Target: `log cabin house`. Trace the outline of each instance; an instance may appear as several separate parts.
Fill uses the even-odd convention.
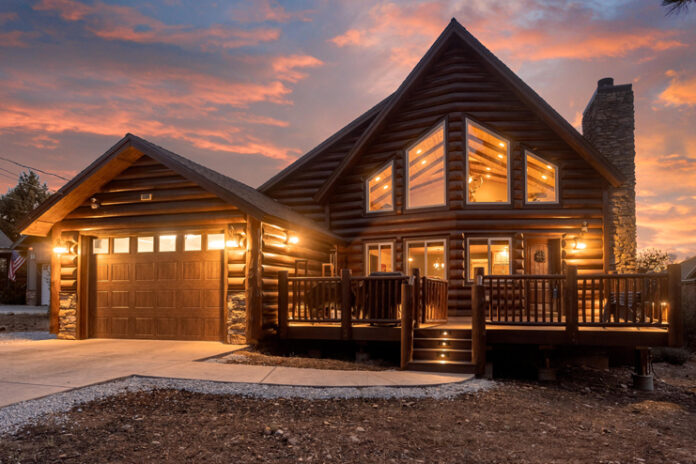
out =
[[[506,343],[650,346],[679,343],[679,307],[668,275],[635,275],[635,189],[633,92],[630,85],[614,85],[612,79],[602,79],[584,111],[582,135],[454,19],[396,91],[255,190],[243,184],[130,134],[57,192],[28,219],[23,234],[52,237],[56,252],[52,264],[52,329],[65,338],[108,337],[219,340],[230,343],[253,342],[272,332],[288,339],[387,340],[401,343],[403,367],[481,372],[487,345]]]

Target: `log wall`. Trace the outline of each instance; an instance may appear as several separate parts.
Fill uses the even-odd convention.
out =
[[[525,238],[539,236],[562,239],[562,258],[564,263],[578,266],[580,274],[604,270],[604,193],[608,182],[530,110],[457,39],[452,39],[421,80],[415,84],[383,128],[369,144],[356,163],[346,172],[330,195],[324,208],[313,203],[312,198],[364,128],[358,128],[351,134],[327,149],[304,168],[302,174],[281,181],[267,191],[270,195],[299,211],[311,211],[311,218],[328,223],[332,231],[350,240],[338,259],[358,275],[364,273],[364,243],[375,241],[394,241],[396,270],[405,270],[404,242],[410,238],[447,239],[450,316],[468,314],[471,288],[465,278],[466,264],[466,237],[512,237],[511,257],[514,273],[524,273]],[[467,188],[465,169],[465,126],[467,117],[510,141],[511,187],[511,203],[507,205],[467,205],[465,199]],[[447,206],[418,211],[405,209],[405,150],[442,120],[446,120]],[[559,167],[559,204],[525,205],[524,149],[530,150]],[[391,159],[394,163],[395,211],[388,213],[365,215],[365,180]],[[582,238],[588,245],[584,251],[572,250],[572,239],[580,234],[584,221],[589,228]]]

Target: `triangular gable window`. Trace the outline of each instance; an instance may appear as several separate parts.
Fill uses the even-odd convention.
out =
[[[367,212],[369,213],[376,212],[393,211],[394,207],[393,178],[393,162],[390,162],[369,178],[366,182]]]
[[[407,194],[406,207],[410,209],[446,205],[445,188],[445,122],[443,121],[409,148],[406,151],[406,164],[407,168],[406,183]]]

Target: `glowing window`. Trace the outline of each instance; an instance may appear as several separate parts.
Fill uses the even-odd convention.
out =
[[[202,248],[202,235],[198,234],[185,234],[184,239],[184,251],[200,251]]]
[[[159,235],[159,252],[176,252],[176,235]]]
[[[367,212],[389,211],[393,211],[394,200],[393,185],[393,163],[389,163],[388,165],[368,179],[366,184],[368,205]]]
[[[407,150],[407,197],[406,201],[407,208],[419,208],[446,204],[445,191],[445,125],[444,120],[429,133]]]
[[[119,237],[113,239],[113,249],[114,253],[130,253],[130,237]]]
[[[225,245],[225,237],[223,233],[218,233],[214,234],[207,234],[207,250],[220,250],[224,249]]]
[[[477,269],[483,269],[483,275],[506,275],[511,274],[511,261],[510,257],[511,243],[510,239],[480,238],[473,238],[468,240],[468,258],[469,280],[473,280],[475,276]]]
[[[137,237],[137,252],[139,253],[154,252],[154,237],[152,236]]]
[[[467,161],[466,165],[468,190],[467,203],[510,203],[509,180],[510,175],[509,168],[509,142],[471,121],[467,121]]]
[[[94,254],[109,254],[109,238],[94,238],[92,246]]]
[[[446,267],[445,244],[445,240],[435,240],[431,241],[416,241],[407,243],[407,256],[409,275],[411,275],[413,270],[417,268],[423,276],[434,277],[439,278],[444,280],[446,275]]]
[[[366,266],[367,276],[375,272],[393,272],[393,248],[391,243],[376,243],[374,244],[367,244],[366,248],[367,260]]]
[[[526,152],[525,160],[526,166],[526,199],[527,203],[553,203],[558,202],[558,171],[557,166],[529,152]]]

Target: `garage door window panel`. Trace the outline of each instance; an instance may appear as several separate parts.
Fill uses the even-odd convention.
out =
[[[176,252],[176,235],[159,235],[159,252]]]

